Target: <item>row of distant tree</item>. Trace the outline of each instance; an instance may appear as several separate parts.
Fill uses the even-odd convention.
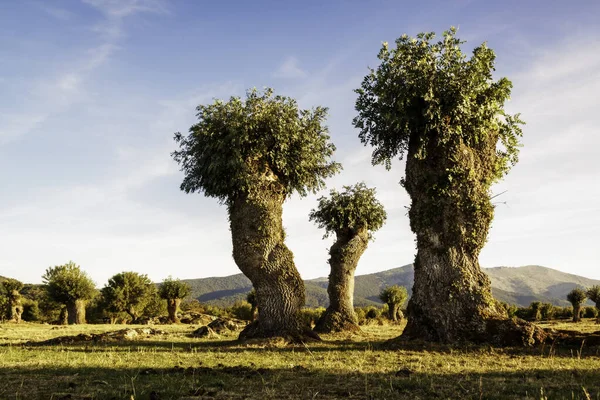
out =
[[[146,275],[133,272],[122,272],[111,277],[105,286],[99,290],[89,276],[76,263],[70,262],[63,265],[48,268],[42,277],[44,285],[26,285],[15,279],[5,279],[0,286],[0,311],[0,319],[20,322],[25,312],[27,320],[42,320],[72,324],[86,324],[86,314],[89,310],[94,314],[94,318],[114,321],[118,319],[127,319],[135,323],[143,316],[155,316],[165,312],[171,322],[178,322],[177,313],[182,299],[190,294],[190,287],[184,282],[168,277],[157,287]]]

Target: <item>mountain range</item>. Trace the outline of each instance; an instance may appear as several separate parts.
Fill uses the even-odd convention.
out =
[[[546,267],[532,265],[520,267],[504,267],[484,268],[483,271],[491,278],[493,295],[500,301],[527,307],[532,301],[539,301],[552,303],[556,305],[569,305],[566,299],[567,293],[575,287],[589,287],[595,285],[600,285],[600,281],[566,273]],[[251,283],[242,273],[230,276],[184,280],[192,287],[191,296],[203,303],[221,306],[228,306],[239,300],[244,300],[247,293],[253,288]],[[372,274],[355,276],[355,284],[354,301],[356,306],[380,305],[379,294],[382,289],[392,285],[398,285],[406,287],[410,291],[413,284],[414,272],[412,264]],[[328,301],[327,289],[328,279],[324,277],[305,281],[306,295],[306,305],[310,307],[327,306]]]

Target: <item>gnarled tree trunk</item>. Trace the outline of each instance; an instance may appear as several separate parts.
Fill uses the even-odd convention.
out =
[[[489,134],[487,140],[467,146],[457,135],[453,142],[439,143],[435,134],[431,134],[424,149],[420,138],[410,138],[404,185],[412,200],[409,214],[411,227],[417,238],[417,253],[414,265],[415,270],[413,292],[407,308],[408,322],[403,337],[443,342],[469,341],[480,342],[495,342],[505,344],[531,344],[544,339],[543,331],[530,325],[509,320],[505,311],[492,297],[490,280],[481,270],[478,260],[479,254],[485,243],[494,212],[489,193],[495,169],[497,135]],[[428,155],[424,158],[417,156],[422,150]]]
[[[234,260],[240,269],[251,281],[256,291],[257,305],[259,312],[257,320],[248,325],[240,334],[240,339],[257,338],[284,337],[294,340],[302,340],[310,336],[310,328],[303,323],[300,317],[300,311],[305,302],[305,293],[304,284],[295,266],[292,253],[284,244],[284,232],[282,222],[282,207],[285,195],[276,191],[266,190],[259,192],[260,188],[253,188],[253,196],[238,196],[229,206],[229,213],[232,236]]]
[[[399,313],[401,313],[400,309],[400,305],[396,303],[387,303],[388,305],[388,318],[393,321],[397,321]]]
[[[13,290],[9,298],[10,306],[10,311],[9,320],[16,323],[20,323],[23,310],[20,293],[16,290]]]
[[[177,317],[177,313],[179,309],[179,307],[181,303],[181,299],[167,299],[167,306],[168,316],[169,322],[174,323],[179,323],[179,318]]]
[[[365,228],[358,231],[349,229],[344,232],[338,232],[336,241],[331,248],[329,262],[331,269],[328,286],[328,292],[330,304],[315,326],[315,331],[323,333],[346,331],[360,331],[357,317],[354,311],[353,297],[354,293],[354,275],[359,259],[366,249],[368,244],[368,233]]]
[[[575,305],[573,308],[573,317],[572,321],[575,322],[580,322],[581,318],[581,305]]]
[[[68,324],[86,324],[85,314],[86,316],[85,301],[79,299],[74,301],[73,301],[66,304],[68,321]]]

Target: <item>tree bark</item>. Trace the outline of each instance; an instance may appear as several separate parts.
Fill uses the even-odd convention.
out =
[[[68,325],[77,324],[85,324],[86,322],[85,317],[86,313],[85,306],[85,301],[78,299],[77,300],[70,302],[66,304],[67,310]]]
[[[240,339],[279,337],[284,337],[296,341],[303,340],[310,336],[310,328],[300,319],[300,311],[305,302],[305,293],[304,284],[295,266],[292,253],[284,244],[284,232],[282,222],[282,206],[285,198],[282,192],[266,189],[261,191],[260,186],[254,186],[252,196],[243,195],[236,198],[229,204],[229,213],[232,236],[234,260],[244,275],[250,279],[256,291],[257,305],[259,312],[257,320],[248,325],[240,334]]]
[[[411,228],[416,235],[418,249],[414,265],[414,281],[413,292],[407,308],[408,322],[403,334],[404,338],[452,343],[459,341],[488,342],[505,342],[511,338],[518,344],[525,343],[532,344],[545,335],[538,329],[522,328],[522,323],[510,322],[505,311],[492,297],[490,280],[481,270],[478,260],[479,254],[485,243],[494,213],[489,190],[493,180],[496,157],[497,135],[489,134],[487,140],[467,146],[458,135],[453,142],[439,143],[436,134],[431,133],[424,148],[420,137],[411,137],[409,144],[404,185],[412,201],[409,213]],[[524,339],[518,335],[530,335]],[[419,156],[424,150],[426,157]]]
[[[573,307],[573,317],[572,321],[575,322],[580,322],[581,318],[581,305],[577,305]]]
[[[354,293],[354,275],[359,260],[367,247],[369,238],[367,228],[356,231],[350,229],[336,234],[337,239],[331,248],[329,262],[331,269],[327,291],[330,303],[326,310],[313,329],[317,332],[324,333],[347,331],[355,332],[360,330],[357,317],[354,311],[353,297]]]
[[[20,324],[23,311],[20,292],[14,289],[10,295],[9,299],[10,305],[10,311],[9,320]]]
[[[177,318],[177,313],[179,309],[179,307],[181,303],[181,299],[167,299],[167,306],[168,316],[169,322],[174,323],[178,323],[180,322],[178,316]]]
[[[394,322],[398,320],[398,314],[400,306],[399,304],[395,303],[388,303],[388,318]]]

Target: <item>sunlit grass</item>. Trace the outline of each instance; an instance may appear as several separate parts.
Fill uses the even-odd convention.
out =
[[[485,346],[442,346],[410,342],[398,350],[385,349],[384,341],[400,334],[403,326],[369,326],[363,328],[364,335],[323,335],[324,342],[303,345],[285,346],[277,342],[254,342],[246,345],[235,342],[236,334],[208,340],[188,337],[194,327],[184,325],[158,326],[168,334],[135,341],[46,346],[22,346],[26,341],[41,341],[60,336],[84,333],[98,333],[132,327],[113,325],[72,326],[55,330],[53,326],[30,324],[0,324],[0,399],[132,399],[149,399],[153,390],[163,399],[195,398],[296,399],[325,399],[342,398],[361,399],[424,398],[529,399],[587,399],[600,399],[600,349],[591,347],[581,349],[563,348],[550,345],[534,349],[502,349]],[[568,324],[568,329],[595,330],[591,320],[580,324]]]

